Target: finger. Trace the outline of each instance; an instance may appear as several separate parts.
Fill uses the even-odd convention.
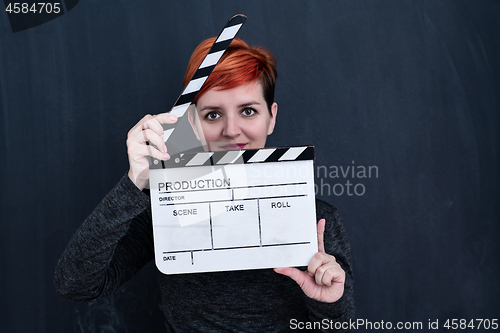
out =
[[[143,130],[150,129],[156,133],[161,136],[164,132],[163,128],[161,124],[156,117],[157,116],[155,116],[143,123]]]
[[[334,263],[329,263],[319,267],[316,271],[315,277],[315,281],[317,285],[323,286],[323,285],[327,286],[331,286],[332,285],[332,281],[335,275],[336,270],[341,267],[338,264]],[[340,267],[335,267],[338,266]]]
[[[150,129],[146,129],[146,130],[138,132],[134,136],[129,138],[127,141],[130,142],[134,142],[140,144],[144,144],[148,142],[151,144],[153,144],[159,149],[163,150],[162,147],[164,144],[163,140],[160,135],[157,134],[157,133]]]
[[[334,257],[323,252],[317,252],[312,258],[309,263],[308,266],[307,271],[313,275],[316,275],[316,272],[318,268],[326,264],[328,264],[332,262],[336,262]]]
[[[332,285],[332,281],[334,277],[334,273],[333,269],[328,269],[327,271],[326,269],[321,278],[321,283],[326,286],[330,287]]]
[[[163,113],[155,116],[155,117],[161,125],[162,124],[171,124],[175,123],[178,119],[176,116],[170,113]]]
[[[167,153],[167,148],[163,139],[163,135],[164,131],[162,126],[154,116],[145,117],[143,122],[141,126],[142,130],[137,131],[135,128],[131,136],[136,140],[141,143],[150,143],[156,145],[157,149],[164,153]]]
[[[332,267],[326,270],[322,278],[322,283],[327,286],[330,286],[335,283],[344,283],[345,281],[345,273],[338,263],[334,263],[336,264]]]
[[[166,124],[170,124],[175,123],[178,119],[176,116],[169,113],[164,113],[154,116],[153,116],[149,114],[145,116],[129,131],[128,136],[131,136],[137,134],[138,132],[151,127],[147,127],[150,125],[145,126],[145,123],[147,123],[151,120],[154,119],[159,123],[160,127],[159,127],[152,125],[159,134],[163,133],[163,129],[161,128],[161,124],[166,123]],[[161,131],[161,133],[157,130],[157,129]]]
[[[129,131],[128,136],[128,137],[132,136],[136,134],[144,129],[143,126],[144,123],[153,118],[153,116],[149,114],[145,116]]]
[[[288,268],[275,268],[274,271],[278,273],[289,277],[295,281],[302,289],[304,285],[310,278],[310,277],[307,272],[301,271],[299,269],[291,267],[286,267]]]
[[[134,160],[138,160],[146,156],[151,156],[158,159],[163,160],[167,160],[171,157],[168,154],[161,152],[153,146],[149,145],[133,143],[129,147],[128,154],[129,152],[129,157]]]
[[[324,233],[326,221],[325,219],[320,219],[317,224],[317,230],[318,248],[318,252],[325,252],[324,247]]]
[[[138,132],[135,136],[131,137],[127,140],[128,154],[131,155],[135,159],[139,159],[145,156],[150,156],[164,160],[171,158],[167,153],[167,149],[163,141],[163,138],[156,133],[150,129]],[[146,145],[146,143],[151,143],[151,145]],[[157,152],[161,153],[159,156]]]

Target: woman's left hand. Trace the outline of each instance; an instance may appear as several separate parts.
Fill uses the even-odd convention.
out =
[[[317,225],[318,247],[318,251],[313,257],[309,263],[307,271],[302,271],[296,268],[291,267],[285,268],[274,268],[276,272],[290,277],[297,282],[307,297],[323,302],[331,303],[335,302],[341,298],[344,292],[345,272],[337,262],[334,256],[325,253],[323,240],[326,220],[322,218]]]

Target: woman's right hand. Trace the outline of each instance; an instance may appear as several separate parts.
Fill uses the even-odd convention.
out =
[[[155,116],[147,115],[138,122],[129,132],[127,138],[127,150],[130,169],[129,167],[128,176],[137,187],[142,190],[148,185],[149,177],[149,163],[147,155],[161,160],[167,160],[171,157],[167,154],[167,149],[163,139],[164,130],[161,124],[172,124],[177,121],[177,117],[168,113],[164,113]]]

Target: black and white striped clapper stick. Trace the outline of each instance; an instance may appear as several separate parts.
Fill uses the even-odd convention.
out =
[[[167,142],[169,137],[171,136],[180,120],[184,115],[207,79],[242,26],[247,18],[245,15],[239,14],[234,16],[228,21],[216,40],[212,45],[209,51],[192,77],[190,81],[171,109],[170,113],[178,117],[179,119],[176,124],[163,124],[165,142]],[[153,159],[153,164],[158,164],[158,160]]]
[[[150,166],[151,169],[163,169],[185,167],[210,166],[222,166],[230,164],[248,164],[255,163],[284,162],[310,160],[314,160],[315,156],[314,151],[314,146],[301,146],[299,147],[289,147],[267,148],[243,150],[189,153],[176,155],[171,159],[160,164]]]

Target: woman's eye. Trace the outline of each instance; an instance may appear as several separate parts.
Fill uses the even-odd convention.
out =
[[[213,111],[209,112],[206,116],[205,115],[206,119],[210,120],[214,120],[220,117],[220,116],[217,112]]]
[[[241,112],[246,116],[251,116],[255,114],[257,112],[253,109],[249,108],[245,109]]]

